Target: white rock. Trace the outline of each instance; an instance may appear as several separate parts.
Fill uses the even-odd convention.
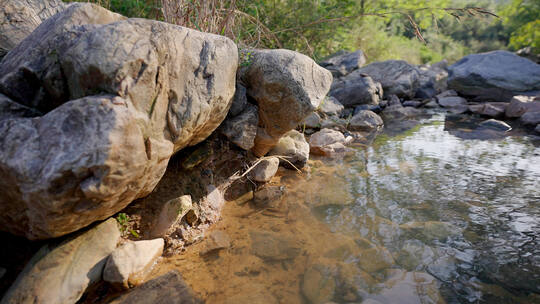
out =
[[[261,161],[257,166],[253,168],[251,172],[251,176],[255,181],[260,182],[266,182],[270,181],[277,171],[279,166],[279,157],[271,157]]]
[[[144,278],[145,274],[152,266],[157,259],[163,253],[164,245],[164,240],[160,238],[156,239],[125,243],[119,247],[112,253],[108,259],[103,272],[103,279],[117,287],[127,288],[140,284]]]

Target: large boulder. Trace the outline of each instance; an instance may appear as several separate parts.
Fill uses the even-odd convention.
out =
[[[415,66],[411,65],[404,61],[400,60],[387,60],[389,61],[375,62],[361,68],[356,72],[368,75],[375,81],[381,83],[385,98],[394,94],[399,97],[408,98],[413,98],[419,85],[420,76],[420,72]]]
[[[443,68],[438,65],[434,65],[432,66],[427,66],[419,67],[419,84],[417,89],[415,93],[415,98],[424,99],[429,99],[433,97],[447,88],[447,84],[448,72]]]
[[[330,72],[316,64],[313,60],[306,56],[290,50],[276,49],[278,50],[253,50],[249,52],[249,61],[247,65],[241,68],[238,72],[242,81],[246,86],[248,95],[255,99],[259,107],[259,127],[255,141],[255,145],[252,150],[256,156],[263,156],[273,147],[284,134],[293,129],[307,116],[317,108],[328,92],[332,81],[332,76]]]
[[[331,72],[334,77],[339,77],[344,76],[361,67],[366,63],[366,59],[364,53],[360,50],[353,52],[347,52],[344,54],[334,56],[320,63],[321,66],[327,69]]]
[[[351,107],[357,105],[366,104],[377,105],[382,98],[383,94],[383,90],[381,84],[375,81],[368,75],[355,71],[355,72],[334,81],[330,90],[329,95],[335,98],[343,105],[347,107]]]
[[[448,86],[463,95],[474,96],[481,100],[504,101],[509,102],[513,96],[523,92],[540,90],[540,65],[529,60],[507,51],[493,51],[491,52],[468,55],[449,67]]]
[[[2,299],[1,304],[30,303],[76,303],[83,294],[88,286],[101,280],[103,269],[109,255],[115,250],[117,243],[120,239],[120,233],[115,219],[109,219],[87,231],[69,239],[57,246],[45,245],[31,259]]]
[[[46,19],[63,10],[67,5],[60,0],[2,0],[0,7],[0,20],[3,20],[0,24],[0,59],[9,51],[15,47]]]
[[[91,4],[71,4],[66,10],[48,19],[6,56],[0,64],[0,92],[10,97],[9,103],[18,103],[41,113],[32,118],[14,117],[0,120],[0,185],[4,192],[0,199],[0,228],[33,239],[51,238],[66,234],[108,217],[122,209],[135,199],[149,194],[163,175],[171,155],[182,148],[197,144],[210,135],[226,116],[234,93],[237,62],[237,48],[230,39],[160,22],[141,19],[128,19]]]

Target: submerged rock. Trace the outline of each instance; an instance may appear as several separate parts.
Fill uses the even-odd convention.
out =
[[[135,199],[148,195],[160,180],[173,153],[185,147],[197,144],[213,132],[226,116],[234,91],[237,62],[237,47],[227,38],[156,21],[140,19],[128,19],[92,4],[76,3],[45,21],[0,62],[0,92],[11,97],[12,101],[35,109],[44,114],[33,118],[9,118],[0,121],[0,169],[2,176],[0,183],[7,190],[0,200],[0,229],[35,239],[58,237],[108,217],[122,209]]]
[[[0,20],[3,20],[0,24],[0,60],[9,51],[14,48],[38,26],[46,19],[65,9],[67,5],[60,0],[3,0],[0,9]]]
[[[309,158],[309,151],[310,153],[309,145],[306,140],[304,134],[301,133],[295,130],[291,130],[282,137],[278,142],[274,148],[270,151],[269,155],[277,155],[285,157],[287,161],[280,159],[280,164],[287,168],[293,169],[291,164],[295,167],[299,169],[303,168],[306,164]]]
[[[299,244],[294,240],[281,234],[263,231],[254,231],[250,233],[252,253],[262,259],[267,260],[287,260],[296,258],[299,255],[301,250]]]
[[[380,83],[384,92],[384,96],[388,97],[393,94],[397,95],[399,97],[413,98],[419,86],[420,74],[418,69],[404,61],[400,60],[387,60],[389,61],[375,62],[359,69],[357,73],[367,74],[375,81]]]
[[[382,98],[383,94],[383,90],[380,83],[376,82],[368,75],[355,71],[345,77],[335,80],[332,84],[329,95],[335,98],[343,105],[347,107],[363,104],[372,104],[377,105]]]
[[[164,241],[162,238],[133,242],[126,242],[113,251],[107,260],[103,272],[103,279],[114,286],[120,288],[128,289],[129,287],[139,285],[156,260],[162,255],[164,247]]]
[[[253,196],[253,201],[255,205],[260,208],[270,208],[275,207],[279,204],[280,200],[284,193],[284,189],[280,186],[267,186],[256,191]]]
[[[449,67],[449,76],[448,83],[449,87],[457,91],[462,95],[473,96],[483,100],[502,101],[510,101],[511,98],[521,92],[540,90],[540,65],[507,51],[493,51],[491,52],[468,55]]]
[[[380,296],[378,298],[384,303],[391,303],[398,299],[399,299],[399,303],[407,304],[424,303],[437,304],[445,302],[440,294],[436,279],[427,273],[421,272],[406,272],[398,272],[388,280],[385,283],[385,288],[379,292]]]
[[[256,156],[264,156],[279,140],[284,134],[298,126],[303,119],[317,108],[328,92],[332,81],[332,76],[330,72],[316,64],[313,60],[306,56],[290,50],[276,49],[278,50],[250,50],[250,65],[240,68],[239,73],[242,82],[246,84],[248,95],[255,99],[259,108],[259,117],[260,121],[254,146],[252,150]]]
[[[334,269],[330,266],[322,264],[315,264],[308,268],[303,275],[301,286],[302,293],[309,303],[317,303],[321,304],[328,303],[334,296],[336,287],[335,276],[336,269]]]
[[[108,302],[110,304],[153,304],[157,303],[178,304],[199,304],[203,302],[196,297],[193,292],[184,281],[178,271],[174,270],[149,281],[133,289],[127,293],[115,298]]]
[[[353,116],[349,122],[348,129],[355,131],[370,131],[377,130],[383,126],[383,119],[373,112],[368,110],[364,110],[360,111]]]
[[[115,249],[120,237],[120,233],[115,219],[111,219],[99,224],[87,231],[80,233],[76,236],[67,240],[56,246],[45,245],[31,259],[1,300],[2,304],[37,303],[51,304],[62,303],[76,303],[83,294],[88,286],[101,280],[104,266],[107,258]]]
[[[277,171],[279,166],[280,161],[278,157],[270,157],[261,161],[254,167],[250,173],[251,178],[258,182],[266,182],[270,181]]]
[[[204,246],[200,253],[202,255],[206,255],[213,252],[230,247],[230,238],[228,234],[223,231],[213,231],[208,235],[204,241]]]

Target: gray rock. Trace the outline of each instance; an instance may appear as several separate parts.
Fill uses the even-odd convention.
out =
[[[490,117],[497,118],[504,116],[508,103],[502,103],[498,102],[500,103],[486,103],[473,105],[469,105],[469,111],[470,111],[477,114]]]
[[[540,96],[536,96],[518,95],[519,96],[514,96],[511,100],[509,105],[506,109],[505,116],[511,118],[518,118],[527,112],[533,112],[540,111]]]
[[[448,72],[444,69],[437,66],[433,66],[429,67],[421,67],[418,69],[420,74],[419,81],[419,86],[415,93],[415,98],[425,99],[429,99],[433,97],[437,94],[445,90],[446,90],[447,84]]]
[[[522,92],[540,90],[540,65],[507,51],[494,51],[485,53],[468,55],[449,67],[449,76],[448,83],[449,87],[457,91],[462,95],[475,96],[480,99],[507,102],[514,96]]]
[[[238,115],[242,112],[243,112],[247,105],[248,105],[247,96],[247,91],[245,87],[241,84],[240,83],[236,83],[236,88],[231,107],[229,110],[229,114],[232,118]]]
[[[349,122],[348,129],[355,131],[371,131],[380,129],[383,125],[383,119],[373,112],[368,110],[363,110],[353,116]]]
[[[388,97],[388,102],[387,106],[389,107],[394,106],[400,106],[402,105],[401,101],[399,97],[395,95],[392,95]]]
[[[280,186],[267,186],[257,190],[254,194],[253,201],[255,205],[259,208],[271,208],[276,207],[279,203],[281,198],[284,194],[284,189]]]
[[[358,105],[360,106],[356,106],[354,109],[353,115],[355,115],[361,111],[366,110],[367,110],[371,111],[375,113],[379,113],[382,111],[382,107],[379,105]]]
[[[534,126],[540,123],[540,111],[537,111],[533,112],[527,112],[521,116],[520,120],[523,124],[527,125],[531,125]]]
[[[327,69],[332,73],[334,77],[339,77],[344,76],[361,67],[366,63],[366,59],[364,53],[360,50],[353,52],[347,52],[347,53],[332,57],[331,58],[320,63],[321,66]]]
[[[436,95],[436,99],[438,100],[442,98],[447,97],[458,96],[458,93],[454,90],[446,90]]]
[[[307,162],[309,158],[309,145],[306,140],[303,134],[295,130],[291,130],[282,137],[278,142],[274,148],[270,151],[269,155],[278,155],[286,157],[288,161],[280,160],[280,164],[288,168],[292,168],[289,162],[293,164],[297,168],[303,168]]]
[[[356,71],[344,77],[336,80],[332,83],[329,95],[335,98],[343,105],[347,107],[363,104],[378,104],[383,95],[383,90],[381,85],[370,77],[357,71]]]
[[[439,105],[435,99],[433,99],[431,100],[423,106],[426,108],[438,108],[439,106]]]
[[[304,127],[313,129],[320,128],[321,121],[321,117],[316,113],[314,112],[310,114],[301,122],[301,123],[300,127],[303,128],[305,128]]]
[[[390,122],[396,120],[401,120],[406,119],[413,118],[422,114],[422,111],[418,109],[411,107],[404,107],[400,105],[396,105],[394,106],[390,106],[384,109],[382,113],[382,117],[385,122]]]
[[[253,148],[257,131],[259,118],[257,105],[247,104],[243,112],[232,118],[227,118],[220,129],[221,133],[227,137],[230,141],[239,147],[247,151]]]
[[[310,152],[314,154],[323,155],[331,155],[334,153],[344,152],[345,148],[346,138],[341,132],[330,129],[323,129],[311,135],[309,142],[310,148]]]
[[[333,116],[332,116],[325,119],[321,121],[320,128],[322,129],[327,128],[341,130],[345,130],[348,124],[347,120]]]
[[[390,60],[386,61],[372,63],[359,69],[358,73],[368,74],[374,81],[381,83],[385,98],[386,98],[394,94],[400,97],[413,98],[419,86],[420,74],[418,69],[404,61],[400,60]]]
[[[196,297],[193,292],[184,281],[178,271],[174,270],[147,282],[116,298],[114,298],[107,303],[112,304],[199,304],[203,302]]]
[[[464,98],[456,96],[449,96],[451,97],[447,97],[439,98],[438,101],[439,105],[446,108],[458,107],[460,106],[467,105],[467,100]]]
[[[203,247],[200,253],[202,255],[206,255],[210,253],[215,252],[219,250],[229,248],[230,246],[230,237],[226,232],[217,230],[219,231],[214,231],[209,234],[204,241]]]
[[[46,19],[63,10],[68,5],[59,0],[3,0],[0,9],[0,20],[3,20],[0,24],[0,60],[9,51],[15,47]]]
[[[242,81],[246,84],[248,95],[255,99],[259,107],[260,128],[258,130],[255,145],[252,150],[256,156],[264,156],[279,140],[284,134],[298,126],[303,119],[317,108],[328,92],[332,81],[332,76],[330,72],[316,64],[313,60],[306,56],[290,50],[277,49],[275,50],[251,50],[250,64],[240,69],[238,73]]]
[[[145,276],[151,268],[156,260],[162,255],[164,247],[164,241],[162,238],[133,242],[130,241],[123,244],[114,250],[108,258],[103,271],[103,280],[118,288],[128,289],[132,286],[138,285],[143,281]]]
[[[320,108],[319,106],[319,111],[327,115],[334,116],[338,116],[343,112],[344,108],[344,106],[335,98],[331,96],[327,96],[321,103]]]
[[[254,167],[250,173],[252,179],[258,182],[266,182],[270,181],[277,171],[279,166],[280,161],[278,157],[270,157],[261,161]]]
[[[251,245],[251,249],[252,253],[262,259],[271,261],[282,260],[288,260],[296,258],[301,253],[301,248],[297,241],[281,234],[264,231],[250,231]]]
[[[2,299],[1,304],[14,303],[76,303],[83,294],[88,286],[100,280],[107,257],[115,250],[117,243],[120,239],[120,233],[115,220],[111,218],[82,233],[63,242],[55,248],[47,244],[39,250],[28,263]]]
[[[210,135],[226,116],[234,91],[237,62],[237,47],[227,38],[155,21],[140,19],[128,19],[91,4],[76,3],[45,21],[0,62],[0,91],[16,102],[44,113],[41,117],[4,119],[0,121],[0,170],[4,173],[0,181],[2,188],[8,189],[0,199],[0,229],[35,239],[57,237],[79,229],[118,212],[135,199],[148,195],[163,175],[171,155],[184,147],[197,144]]]
[[[163,237],[168,235],[174,231],[176,226],[180,221],[192,208],[192,201],[190,195],[185,195],[180,197],[172,199],[166,202],[161,208],[152,226],[150,233],[150,238]]]
[[[422,102],[415,100],[410,100],[403,102],[402,106],[403,105],[405,107],[412,107],[417,108],[421,106],[422,104]]]
[[[535,129],[535,132],[540,133],[540,124],[538,124]]]

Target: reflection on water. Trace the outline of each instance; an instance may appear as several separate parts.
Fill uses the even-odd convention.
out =
[[[188,283],[209,303],[540,303],[540,149],[527,137],[500,137],[496,140],[463,140],[445,130],[460,131],[453,121],[444,121],[444,116],[433,116],[407,132],[392,136],[381,133],[370,146],[355,148],[355,152],[336,160],[321,159],[310,161],[311,171],[303,176],[284,169],[272,182],[286,186],[287,192],[280,202],[267,209],[257,209],[249,204],[227,203],[222,219],[213,229],[226,231],[232,240],[230,249],[200,257],[199,251],[205,243],[196,244],[184,254],[169,258],[155,270],[154,276],[173,268],[179,269]]]

